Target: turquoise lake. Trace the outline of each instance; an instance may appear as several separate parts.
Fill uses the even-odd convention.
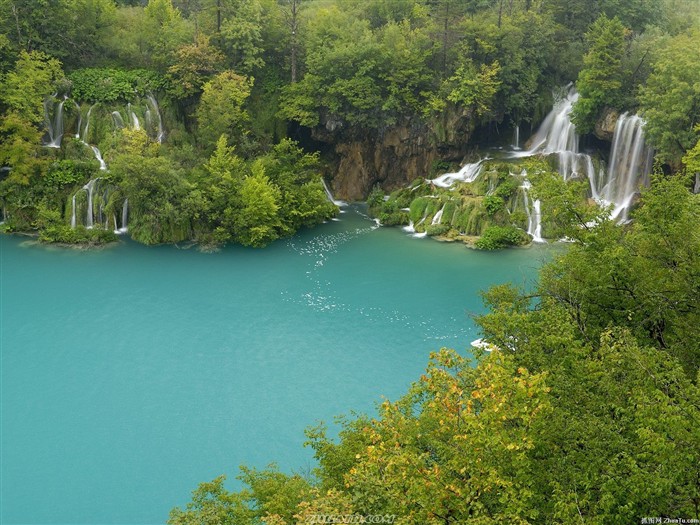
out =
[[[1,289],[0,296],[2,426],[0,523],[7,524],[164,524],[171,508],[186,503],[197,484],[226,473],[229,488],[237,488],[238,465],[261,467],[275,461],[283,471],[308,472],[314,465],[311,451],[302,447],[305,427],[350,411],[371,412],[383,398],[397,399],[423,371],[430,352],[446,345],[468,354],[470,342],[479,336],[469,315],[484,311],[478,292],[503,281],[530,286],[549,251],[547,247],[486,253],[409,236],[399,228],[379,228],[352,206],[333,221],[262,250],[229,247],[213,255],[171,246],[147,247],[128,241],[103,250],[86,252],[37,246],[20,237],[0,236]]]

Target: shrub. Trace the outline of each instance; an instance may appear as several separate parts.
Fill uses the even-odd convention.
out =
[[[433,225],[426,226],[426,232],[428,236],[436,236],[443,235],[450,231],[450,226],[446,224],[437,224]]]
[[[530,239],[524,231],[512,226],[491,226],[484,231],[482,236],[477,241],[475,245],[478,249],[487,250],[495,250],[504,248],[510,246],[516,246],[526,244]]]
[[[504,208],[505,204],[504,199],[496,195],[488,195],[483,199],[483,204],[486,210],[489,215],[493,215]]]

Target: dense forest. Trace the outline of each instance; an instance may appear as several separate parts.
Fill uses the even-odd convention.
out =
[[[324,176],[338,197],[369,200],[370,209],[386,224],[430,223],[430,235],[480,235],[483,249],[529,242],[521,217],[507,209],[520,187],[512,165],[498,161],[486,167],[484,178],[453,190],[435,188],[434,177],[470,161],[480,145],[518,129],[534,131],[551,108],[555,89],[573,85],[571,119],[580,135],[595,145],[611,142],[615,121],[638,113],[655,158],[650,188],[639,189],[629,215],[621,222],[591,199],[585,181],[565,179],[546,157],[517,161],[543,205],[543,221],[551,236],[571,241],[544,269],[534,291],[502,286],[483,293],[488,313],[476,319],[484,335],[474,361],[448,348],[433,354],[426,372],[402,399],[382,403],[376,415],[344,419],[338,440],[323,425],[307,430],[319,466],[311,476],[243,468],[244,491],[228,492],[223,477],[201,485],[186,508],[172,510],[169,524],[306,524],[321,516],[393,516],[401,524],[645,523],[647,519],[700,520],[700,53],[700,3],[689,0],[0,0],[0,188],[5,232],[37,232],[43,242],[98,243],[113,241],[121,229],[145,244],[192,241],[209,250],[231,242],[258,247],[333,217],[338,211],[324,186]]]
[[[3,117],[0,132],[0,194],[6,231],[39,231],[42,240],[73,243],[113,241],[115,232],[128,229],[133,239],[149,244],[192,240],[207,248],[230,242],[259,246],[332,217],[337,211],[320,184],[323,174],[340,198],[365,199],[373,189],[394,190],[463,162],[481,141],[517,126],[532,130],[551,107],[553,88],[575,82],[579,95],[571,117],[579,132],[611,140],[603,122],[627,111],[637,111],[645,118],[645,133],[666,172],[697,172],[700,101],[698,6],[695,0],[578,1],[556,0],[163,0],[139,1],[87,0],[3,1],[0,5],[0,107]],[[507,217],[488,221],[499,201],[478,199],[478,219],[453,220],[464,233],[481,236],[490,224],[508,228],[519,221]],[[389,224],[408,221],[390,208],[382,214]],[[516,244],[528,239],[509,231]]]

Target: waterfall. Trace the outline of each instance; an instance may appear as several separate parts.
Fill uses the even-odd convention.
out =
[[[700,192],[700,173],[699,173],[695,175],[695,180],[694,191],[693,189],[694,194],[699,194]]]
[[[347,206],[347,202],[339,200],[335,200],[326,182],[323,178],[321,178],[324,188],[325,192],[327,196],[328,200],[338,207],[342,207]]]
[[[148,94],[147,99],[148,103],[152,106],[153,112],[157,115],[158,127],[158,133],[156,139],[158,143],[162,143],[164,136],[164,131],[163,126],[162,119],[157,101],[152,94]]]
[[[519,125],[515,124],[514,131],[513,142],[511,146],[513,150],[520,150],[519,143],[520,145],[520,132]]]
[[[408,233],[414,233],[416,232],[413,221],[411,220],[410,220],[408,225],[403,227],[402,230]]]
[[[80,139],[80,134],[82,123],[82,114],[80,106],[78,103],[73,100],[74,105],[77,110],[78,115],[78,119],[77,128],[75,136],[76,139]]]
[[[96,159],[99,161],[100,165],[100,170],[104,171],[108,169],[99,149],[96,146],[90,145],[89,146],[92,150],[94,154]]]
[[[86,115],[86,124],[81,136],[81,140],[85,143],[89,142],[88,141],[89,135],[89,131],[90,119],[92,111],[96,104],[93,104],[88,110],[87,114]]]
[[[615,128],[611,150],[609,167],[604,177],[600,182],[601,187],[596,195],[599,201],[607,205],[613,205],[612,217],[623,222],[627,220],[627,216],[635,195],[642,186],[648,185],[653,158],[653,151],[646,146],[643,132],[644,120],[635,114],[631,116],[626,113],[619,117]]]
[[[445,206],[444,204],[443,206],[435,215],[432,220],[431,225],[435,225],[440,224],[444,210]]]
[[[115,128],[120,129],[125,127],[124,121],[121,115],[118,111],[113,111],[111,115],[112,115],[113,121]]]
[[[530,198],[529,191],[531,188],[531,184],[529,180],[525,179],[520,187],[522,198],[522,204],[527,216],[527,233],[532,237],[532,241],[536,243],[546,243],[546,240],[542,236],[541,213],[541,201],[538,199],[533,200]],[[514,208],[518,208],[518,201],[516,201]]]
[[[131,103],[127,103],[127,115],[131,118],[132,128],[136,130],[140,130],[141,129],[140,122],[135,112],[133,111]]]
[[[457,173],[447,173],[428,181],[438,187],[447,188],[451,187],[456,181],[468,182],[472,182],[477,179],[482,169],[483,162],[490,159],[486,158],[474,163],[465,165]]]
[[[96,183],[101,179],[96,178],[90,180],[83,188],[87,193],[88,198],[87,202],[86,219],[86,227],[90,229],[93,227],[93,194]]]
[[[50,117],[48,108],[49,104],[55,104],[54,100],[55,94],[44,102],[44,116],[45,124],[49,138],[49,142],[44,145],[51,148],[60,148],[63,132],[63,109],[66,98],[59,102],[55,110],[53,121]]]
[[[76,199],[77,193],[73,195],[72,200],[72,207],[71,224],[71,228],[75,229],[77,225],[76,214]]]
[[[126,233],[128,230],[128,222],[127,224],[128,216],[128,198],[124,200],[124,201],[122,209],[122,217],[121,228],[118,229],[119,233]],[[115,222],[116,224],[116,220],[115,218]]]

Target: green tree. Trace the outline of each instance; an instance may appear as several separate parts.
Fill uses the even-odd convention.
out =
[[[210,77],[221,70],[225,59],[224,55],[216,48],[211,45],[208,37],[200,34],[194,44],[186,44],[177,49],[175,63],[168,68],[168,76],[171,86],[170,92],[177,98],[182,99],[193,97],[201,93],[202,87]]]
[[[700,31],[696,30],[671,38],[662,49],[656,52],[656,59],[646,85],[641,88],[639,98],[641,112],[646,120],[645,133],[649,141],[657,150],[658,158],[677,167],[684,153],[695,145],[698,139],[698,134],[694,127],[700,120],[700,70],[696,66],[700,58]]]
[[[617,18],[609,19],[603,14],[591,27],[586,36],[590,48],[584,59],[584,67],[579,74],[576,85],[580,96],[574,106],[571,118],[580,133],[588,133],[592,131],[598,118],[605,107],[621,108],[623,99],[623,78],[622,61],[625,50],[625,41],[628,31]]]
[[[252,174],[244,179],[240,191],[240,206],[234,217],[234,233],[236,241],[246,246],[263,247],[279,237],[279,230],[281,223],[278,212],[279,212],[280,190],[270,182],[269,178],[264,174],[264,169],[260,163],[254,163],[252,167]]]
[[[239,75],[230,70],[220,73],[204,84],[200,103],[196,111],[196,116],[198,124],[197,133],[201,148],[206,150],[212,148],[221,135],[227,135],[239,148],[244,145],[249,117],[244,105],[250,94],[254,80]]]

